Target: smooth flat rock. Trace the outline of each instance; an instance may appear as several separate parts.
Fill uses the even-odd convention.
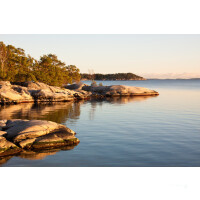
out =
[[[76,133],[72,130],[63,125],[51,121],[39,120],[27,120],[17,119],[14,119],[10,120],[6,120],[2,121],[5,122],[6,126],[4,124],[3,129],[3,131],[0,131],[0,149],[2,149],[2,154],[5,149],[11,149],[15,148],[24,149],[38,149],[53,148],[63,146],[75,145],[79,143],[79,141],[75,136]],[[1,157],[1,152],[0,155]]]
[[[30,81],[28,82],[12,83],[12,84],[8,81],[0,81],[0,103],[3,104],[21,103],[26,102],[61,102],[77,100],[88,99],[91,97],[104,97],[111,96],[109,97],[120,96],[149,96],[158,95],[159,93],[153,90],[141,87],[126,86],[122,85],[102,86],[89,86],[83,83],[68,85],[62,88],[63,87],[50,86],[46,84],[39,82],[34,82]]]
[[[42,136],[47,134],[53,131],[61,129],[65,129],[73,135],[75,135],[75,132],[70,129],[69,129],[63,125],[51,121],[41,120],[27,120],[16,119],[12,120],[8,120],[4,129],[7,133],[6,136],[6,138],[15,142],[20,142],[23,140],[30,139]]]
[[[91,91],[93,95],[113,96],[146,96],[157,95],[160,93],[156,92],[156,91],[141,87],[128,86],[122,85],[113,85],[109,86],[98,86],[94,87],[90,86],[83,86],[82,90]]]
[[[78,139],[74,137],[75,136],[64,130],[62,132],[58,131],[38,138],[36,140],[33,144],[33,148],[35,149],[39,149],[48,148],[59,146],[67,146],[72,145],[72,146],[77,143],[79,143],[79,141]]]

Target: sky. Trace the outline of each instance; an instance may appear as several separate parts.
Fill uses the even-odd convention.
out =
[[[137,34],[76,34],[72,35],[68,34],[8,34],[0,34],[0,41],[3,41],[6,45],[10,44],[16,47],[19,47],[25,50],[26,54],[30,54],[34,58],[39,59],[42,55],[51,53],[56,54],[61,61],[63,61],[68,65],[72,64],[77,66],[79,68],[81,73],[88,73],[91,69],[96,73],[125,73],[130,72],[148,78],[200,78],[200,35],[173,35],[145,34],[143,35]]]

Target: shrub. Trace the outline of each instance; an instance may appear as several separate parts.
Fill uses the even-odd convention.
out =
[[[96,81],[93,80],[91,84],[92,87],[97,87],[97,85]]]

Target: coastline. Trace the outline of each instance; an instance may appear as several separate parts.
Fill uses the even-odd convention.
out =
[[[128,86],[122,85],[100,86],[90,86],[83,83],[68,85],[64,87],[49,86],[49,85],[39,82],[16,82],[13,84],[8,81],[0,81],[0,104],[13,104],[31,102],[58,102],[73,101],[93,98],[97,99],[107,97],[132,96],[149,96],[160,95],[157,91],[141,87]]]

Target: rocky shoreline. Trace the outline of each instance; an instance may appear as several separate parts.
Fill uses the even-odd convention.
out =
[[[97,99],[107,98],[108,97],[112,99],[127,96],[155,96],[159,94],[158,92],[145,88],[119,85],[105,86],[89,86],[83,83],[68,85],[62,88],[48,85],[40,82],[29,82],[11,83],[8,81],[0,81],[0,104],[15,104],[31,102],[35,103],[44,102],[58,102],[73,101],[92,98]],[[40,150],[60,148],[70,148],[77,145],[79,141],[75,136],[75,132],[63,125],[51,121],[39,120],[13,119],[0,120],[0,157],[22,154],[26,156],[26,151],[33,152]]]
[[[68,85],[62,88],[60,87],[52,86],[39,82],[25,82],[11,83],[8,81],[0,81],[0,104],[13,104],[31,102],[61,102],[78,100],[94,98],[112,97],[121,96],[152,96],[160,94],[155,91],[146,88],[120,85],[104,86],[89,86],[83,83]]]
[[[0,157],[18,154],[18,153],[28,151],[36,151],[40,150],[66,147],[75,146],[80,142],[75,136],[76,133],[72,130],[63,125],[51,121],[39,120],[29,120],[14,119],[10,120],[0,120]]]

